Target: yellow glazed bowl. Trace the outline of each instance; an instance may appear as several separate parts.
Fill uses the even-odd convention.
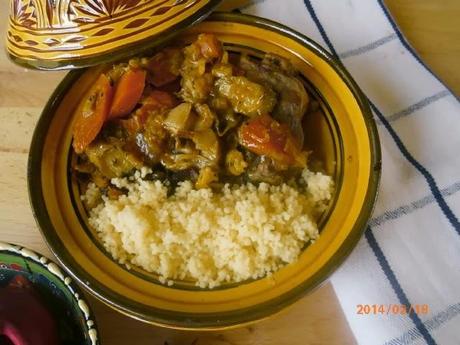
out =
[[[319,98],[324,114],[311,117],[307,133],[308,143],[318,159],[323,160],[325,170],[334,176],[336,187],[334,202],[319,222],[321,236],[315,243],[306,247],[296,263],[288,265],[269,277],[221,287],[213,290],[196,288],[190,284],[179,282],[171,287],[161,285],[153,274],[149,274],[139,269],[128,270],[114,261],[103,249],[95,233],[87,224],[87,216],[79,200],[78,188],[70,173],[73,112],[87,88],[95,81],[101,66],[69,73],[56,90],[45,108],[34,133],[29,160],[29,193],[36,219],[48,244],[62,265],[92,294],[110,306],[132,317],[152,324],[181,329],[220,329],[234,327],[267,317],[295,301],[319,285],[345,260],[360,238],[372,211],[377,191],[381,167],[380,149],[376,128],[366,99],[342,65],[311,40],[279,24],[264,19],[236,14],[215,14],[204,22],[186,30],[181,35],[180,40],[189,41],[198,33],[209,32],[216,34],[231,51],[247,51],[256,56],[264,52],[272,52],[289,58],[305,79],[308,89]]]

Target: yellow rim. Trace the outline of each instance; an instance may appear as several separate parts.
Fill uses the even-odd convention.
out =
[[[267,317],[293,302],[325,280],[332,271],[344,261],[362,235],[373,207],[380,175],[380,151],[378,137],[369,107],[364,96],[342,66],[313,41],[277,23],[254,17],[231,14],[216,14],[206,21],[188,30],[182,37],[186,39],[200,32],[213,32],[229,46],[242,46],[261,51],[271,51],[289,58],[322,96],[331,110],[330,122],[335,123],[338,131],[336,146],[341,181],[335,207],[330,213],[315,244],[306,248],[297,263],[285,267],[268,278],[219,290],[194,291],[161,286],[123,269],[100,250],[91,237],[83,229],[72,202],[68,187],[69,179],[67,168],[71,138],[72,119],[68,115],[97,74],[94,69],[70,73],[58,88],[45,109],[34,134],[29,161],[29,192],[36,218],[49,245],[59,260],[89,291],[114,308],[143,321],[181,329],[214,329],[230,327]]]

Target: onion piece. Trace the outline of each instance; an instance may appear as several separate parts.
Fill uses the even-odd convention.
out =
[[[203,131],[197,132],[193,132],[191,139],[192,139],[195,144],[197,149],[201,151],[201,155],[213,163],[217,163],[220,157],[220,150],[218,138],[212,129],[208,129]]]
[[[194,117],[192,113],[192,103],[182,103],[177,106],[171,110],[169,112],[166,118],[163,122],[164,127],[173,134],[177,134],[182,131],[185,131],[192,127],[192,126],[195,121]]]
[[[198,119],[195,123],[194,130],[197,131],[207,130],[207,129],[211,128],[216,118],[216,116],[212,110],[211,110],[207,104],[195,104],[195,110],[199,116],[198,115]]]

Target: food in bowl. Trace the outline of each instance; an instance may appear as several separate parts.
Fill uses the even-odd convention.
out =
[[[128,266],[133,265],[157,274],[161,282],[170,285],[176,280],[189,280],[201,287],[213,288],[225,283],[234,283],[263,277],[296,260],[305,246],[319,237],[317,220],[327,207],[334,191],[333,179],[324,173],[309,171],[308,153],[304,148],[304,118],[317,107],[289,61],[274,54],[267,54],[259,61],[248,55],[229,53],[214,35],[202,34],[192,43],[184,47],[166,47],[151,57],[136,58],[113,66],[102,73],[81,101],[76,111],[73,129],[73,148],[76,155],[72,169],[82,188],[82,199],[89,213],[89,223],[96,231],[106,249],[115,260]]]
[[[38,223],[49,246],[67,270],[89,292],[112,307],[139,320],[172,328],[210,330],[219,330],[240,326],[262,319],[279,311],[313,290],[341,265],[361,237],[372,210],[379,181],[381,159],[376,128],[367,100],[343,66],[312,40],[284,26],[264,19],[237,14],[214,14],[206,20],[187,29],[175,38],[181,47],[191,42],[202,32],[215,34],[224,44],[226,51],[249,55],[261,62],[264,51],[281,56],[292,63],[311,97],[307,112],[303,119],[306,150],[310,152],[307,165],[311,171],[328,173],[334,180],[334,194],[326,210],[317,221],[320,233],[314,244],[305,246],[295,262],[286,265],[264,278],[231,284],[222,283],[221,288],[205,289],[194,286],[197,281],[174,279],[174,288],[158,283],[158,276],[131,264],[132,270],[120,264],[105,250],[95,228],[88,224],[90,211],[79,198],[86,192],[85,183],[78,184],[77,172],[71,173],[73,164],[79,159],[72,149],[72,131],[76,119],[74,113],[84,96],[107,66],[99,65],[69,73],[50,98],[37,124],[30,149],[28,176],[31,203]],[[166,35],[159,41],[152,39],[129,47],[130,52],[148,57],[147,49],[158,48],[158,44],[170,44],[171,36]],[[319,111],[313,111],[316,100],[320,106]],[[315,161],[322,162],[322,167],[315,166]],[[113,53],[113,59],[121,56]]]

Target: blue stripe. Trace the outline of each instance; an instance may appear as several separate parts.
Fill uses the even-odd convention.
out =
[[[385,212],[379,216],[372,218],[369,223],[369,226],[373,227],[380,226],[384,223],[390,220],[394,220],[411,213],[428,205],[436,201],[433,195],[429,194],[424,197],[409,204],[401,206],[395,209],[391,210]],[[460,190],[460,181],[459,181],[441,190],[441,195],[445,197],[453,195]]]
[[[369,100],[371,107],[391,136],[404,157],[421,173],[427,182],[429,187],[442,211],[452,225],[456,232],[460,235],[460,223],[457,218],[444,199],[438,187],[434,178],[428,170],[411,155],[393,128],[376,106]],[[324,40],[332,52],[337,55],[335,50],[315,12],[310,1],[311,0],[303,0],[313,20],[317,26]]]
[[[322,37],[329,49],[331,53],[337,57],[338,55],[336,51],[324,29],[318,18],[314,9],[310,1],[311,0],[304,0],[304,3],[319,31]]]
[[[425,326],[430,331],[436,330],[438,328],[442,325],[456,317],[460,314],[460,303],[456,303],[458,304],[450,305],[449,307],[435,315],[435,316],[424,322]],[[422,336],[417,328],[412,328],[399,337],[395,338],[387,342],[383,345],[390,345],[409,344],[418,339]]]
[[[339,58],[344,59],[345,59],[349,57],[360,55],[366,53],[379,47],[398,38],[396,34],[394,33],[368,44],[361,47],[344,52],[339,54]]]
[[[423,337],[427,344],[431,345],[436,343],[421,320],[418,316],[414,311],[410,309],[411,304],[407,297],[407,296],[398,281],[394,273],[383,252],[377,242],[370,226],[365,233],[365,236],[368,242],[382,269],[389,281],[399,300],[401,304],[406,305],[407,310],[411,311],[408,315],[414,323],[416,328],[420,333]]]
[[[402,45],[411,53],[418,63],[424,67],[436,80],[446,87],[459,102],[460,98],[440,79],[422,60],[411,46],[406,39],[393,19],[386,6],[382,0],[377,0],[384,14],[390,23],[398,37]]]
[[[417,111],[439,100],[452,95],[449,90],[446,89],[435,94],[431,96],[427,97],[416,103],[411,105],[405,109],[402,110],[394,114],[386,117],[387,122],[392,122],[412,114]],[[377,124],[382,124],[379,120]]]
[[[437,203],[457,233],[460,235],[460,223],[455,215],[443,197],[440,191],[434,178],[423,165],[418,162],[409,152],[399,137],[389,123],[375,105],[369,100],[372,108],[395,142],[402,154],[422,175],[425,179]]]

